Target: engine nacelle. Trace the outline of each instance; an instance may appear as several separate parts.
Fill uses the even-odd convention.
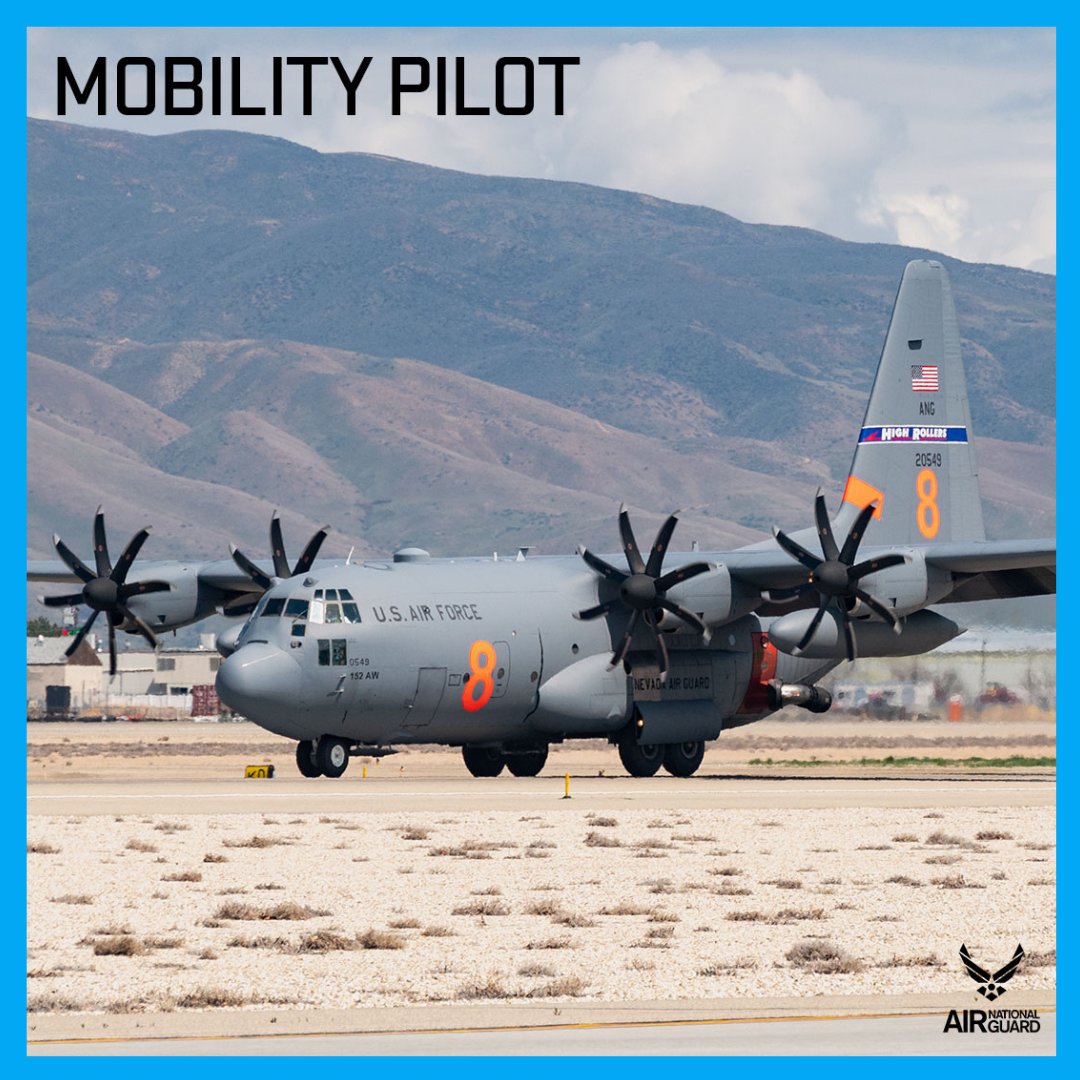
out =
[[[216,636],[215,646],[221,657],[229,657],[239,646],[239,638],[245,627],[246,622],[239,622],[228,627]]]
[[[957,623],[933,611],[924,610],[913,613],[901,621],[901,634],[896,634],[889,625],[881,621],[854,619],[852,623],[858,655],[865,657],[881,657],[914,655],[929,651],[965,632]],[[825,614],[812,638],[798,655],[810,659],[845,659],[846,653],[842,617],[831,608]],[[781,651],[793,655],[816,613],[816,609],[805,609],[783,616],[769,626],[769,640]]]
[[[698,615],[711,627],[725,624],[753,611],[760,603],[760,594],[757,590],[733,580],[726,566],[720,565],[708,573],[671,588],[669,595],[677,604]],[[665,610],[660,613],[658,626],[663,630],[690,630],[682,620]],[[672,566],[678,565],[671,559]]]

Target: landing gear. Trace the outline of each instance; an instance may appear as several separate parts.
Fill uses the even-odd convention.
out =
[[[618,745],[619,756],[624,767],[631,776],[644,778],[655,775],[664,759],[665,746],[658,744],[639,744],[635,738],[635,733],[632,731],[624,734],[619,740]]]
[[[534,752],[505,755],[506,763],[511,774],[517,777],[535,777],[541,772],[546,763],[548,755],[548,747],[544,746],[541,750]]]
[[[663,766],[668,773],[677,777],[689,777],[697,771],[703,759],[705,748],[704,743],[699,741],[676,743],[664,745]]]
[[[475,777],[496,777],[501,773],[506,761],[500,750],[496,747],[486,746],[464,745],[462,749],[463,760],[470,773]]]
[[[314,756],[315,763],[322,775],[332,778],[339,778],[346,770],[349,759],[349,744],[342,739],[332,736],[324,735],[319,739]]]
[[[308,778],[315,778],[322,774],[315,760],[315,744],[309,740],[298,742],[296,750],[296,763],[301,774]]]

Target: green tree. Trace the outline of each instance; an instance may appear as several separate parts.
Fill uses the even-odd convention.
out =
[[[63,636],[63,627],[53,623],[46,617],[40,616],[32,618],[27,621],[27,637],[34,637],[41,636],[48,637],[58,637]]]

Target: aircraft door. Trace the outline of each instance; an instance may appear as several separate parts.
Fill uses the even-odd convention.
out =
[[[492,698],[502,697],[506,692],[510,677],[510,645],[504,641],[496,641],[492,643],[494,647],[496,660],[492,675],[493,685]]]
[[[447,669],[443,667],[423,667],[419,669],[414,697],[408,705],[403,725],[408,728],[424,727],[430,724],[442,699],[447,681]]]

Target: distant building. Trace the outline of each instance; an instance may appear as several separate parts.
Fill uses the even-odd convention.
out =
[[[70,659],[64,655],[71,642],[71,637],[39,637],[27,637],[27,702],[42,709],[50,700],[67,699],[67,710],[74,711],[94,706],[101,700],[103,670],[101,662],[88,640],[84,639]],[[48,687],[61,687],[61,693],[48,691]]]

